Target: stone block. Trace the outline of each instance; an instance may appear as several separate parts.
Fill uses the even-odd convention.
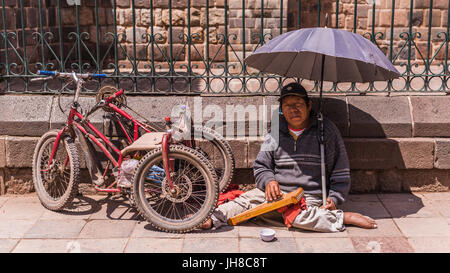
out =
[[[353,193],[359,193],[372,192],[377,189],[377,175],[375,171],[369,170],[351,170],[351,187],[350,192]]]
[[[400,172],[396,169],[392,169],[388,170],[385,170],[378,172],[378,180],[379,190],[383,192],[401,192],[403,183],[402,182],[402,176]]]
[[[0,137],[0,168],[2,168],[6,166],[6,148],[5,143],[6,137]]]
[[[130,7],[130,0],[117,0],[116,5],[119,7]]]
[[[150,1],[144,0],[135,0],[134,4],[136,8],[150,8]]]
[[[430,0],[418,0],[414,1],[414,8],[429,8],[430,6]],[[408,6],[409,7],[408,1],[409,2],[411,2],[407,0],[403,0]]]
[[[52,102],[52,97],[41,95],[37,96],[29,95],[16,96],[12,95],[0,96],[0,103],[2,112],[2,116],[0,120],[0,135],[31,136],[39,136],[49,130],[49,119]]]
[[[346,146],[351,168],[354,169],[388,169],[392,168],[405,169],[429,169],[433,168],[433,161],[434,141],[430,139],[386,139],[364,138],[346,138],[344,141]]]
[[[235,168],[247,168],[248,166],[248,159],[247,161],[248,155],[248,140],[245,138],[239,137],[239,138],[228,140],[229,145],[230,145],[234,155],[235,161]]]
[[[434,140],[426,138],[408,138],[404,139],[400,138],[391,139],[396,141],[399,153],[398,156],[398,161],[396,166],[400,169],[432,169],[434,161]]]
[[[434,167],[438,169],[450,169],[450,139],[440,138],[436,139],[435,140],[435,154]],[[0,141],[0,148],[1,146],[1,139]],[[1,167],[1,162],[0,165]]]
[[[255,161],[260,150],[261,146],[264,141],[264,138],[263,138],[259,137],[261,138],[249,139],[248,148],[248,168],[253,168],[254,161]]]
[[[433,2],[433,8],[444,9],[448,9],[449,5],[449,2],[445,0],[437,0]]]
[[[379,169],[389,169],[395,167],[397,164],[397,160],[399,152],[396,141],[390,139],[360,138],[344,138],[344,142],[346,147],[347,153],[350,163],[350,167],[355,170],[360,169],[364,170]]]
[[[263,99],[260,97],[217,97],[210,96],[206,97],[195,98],[191,100],[191,111],[194,122],[211,123],[215,123],[219,127],[223,127],[221,131],[225,137],[231,139],[237,136],[243,137],[248,135],[253,136],[259,135],[258,126],[262,126],[259,122],[262,116],[263,116],[262,111],[266,111],[263,104]]]
[[[18,137],[8,136],[5,140],[5,148],[6,162],[6,166],[10,168],[17,168],[32,167],[32,163],[34,150],[39,138],[35,137]]]
[[[30,193],[34,191],[34,187],[32,177],[31,168],[9,168],[4,170],[4,192],[7,194],[26,194]],[[30,214],[25,217],[30,217]]]
[[[431,25],[433,27],[437,27],[441,26],[441,11],[439,10],[434,9],[432,12]],[[424,21],[427,27],[429,24],[429,20],[430,20],[429,16],[430,14],[429,10],[425,10],[424,17]]]
[[[244,191],[246,191],[250,189],[255,186],[255,181],[253,173],[253,168],[245,168],[247,169],[242,168],[238,168],[236,169],[235,169],[233,178],[231,183],[240,185],[244,185],[242,187],[246,188],[250,188],[248,189],[244,189]]]
[[[414,169],[410,170],[402,170],[403,184],[403,189],[411,191],[424,191],[431,192],[448,191],[450,188],[450,176],[448,170],[430,169],[432,170],[417,170]]]
[[[0,195],[4,195],[6,193],[5,178],[5,173],[4,169],[0,169]],[[1,203],[0,206],[2,205]]]
[[[411,137],[412,127],[408,98],[404,97],[390,97],[360,96],[348,96],[348,101],[350,125],[349,134],[352,137]]]
[[[446,137],[450,136],[450,97],[438,96],[411,96],[411,100],[413,121],[413,137]]]

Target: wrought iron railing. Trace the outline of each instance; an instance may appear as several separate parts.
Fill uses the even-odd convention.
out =
[[[85,88],[84,92],[95,92],[102,84],[112,84],[137,94],[257,94],[276,94],[281,86],[290,81],[300,81],[311,91],[317,90],[318,84],[299,79],[290,79],[264,74],[245,66],[244,58],[270,39],[285,32],[304,27],[324,26],[324,16],[327,12],[332,18],[330,27],[342,28],[359,33],[377,45],[397,67],[403,77],[392,81],[361,84],[345,83],[328,83],[324,85],[326,92],[352,93],[387,92],[445,92],[449,91],[448,53],[450,9],[447,1],[409,1],[383,0],[312,1],[300,0],[201,0],[55,0],[13,1],[1,0],[0,49],[1,93],[54,93],[63,85],[58,80],[45,83],[30,82],[39,69],[50,70],[106,73],[109,77],[105,80],[90,82]],[[65,91],[70,92],[74,87],[68,86]]]

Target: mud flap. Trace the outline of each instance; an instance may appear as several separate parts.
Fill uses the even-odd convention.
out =
[[[100,163],[97,159],[95,155],[95,149],[90,141],[76,128],[74,128],[77,136],[77,138],[83,150],[85,157],[86,164],[91,178],[93,183],[98,186],[100,186],[105,182],[103,178],[103,174],[101,170],[102,168]]]

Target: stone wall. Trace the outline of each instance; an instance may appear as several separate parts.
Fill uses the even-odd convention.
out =
[[[0,28],[3,33],[6,29],[9,44],[6,50],[4,44],[5,40],[0,38],[1,45],[0,50],[0,71],[6,75],[6,66],[14,74],[24,75],[34,73],[39,69],[49,69],[53,70],[60,69],[61,64],[67,69],[74,69],[73,63],[78,63],[80,55],[82,61],[90,65],[84,65],[84,69],[94,65],[88,54],[97,55],[97,47],[102,56],[107,60],[112,55],[104,56],[112,40],[111,36],[105,34],[113,31],[113,21],[114,17],[111,0],[99,0],[97,9],[98,17],[95,16],[95,1],[83,1],[78,11],[79,32],[88,34],[82,35],[79,40],[83,42],[78,53],[77,43],[78,39],[75,34],[77,33],[77,14],[74,6],[68,5],[66,1],[49,0],[29,1],[22,1],[22,6],[19,0],[6,0],[4,4],[5,27],[3,23],[3,17],[0,21]],[[97,29],[97,24],[100,38],[97,43]],[[8,62],[6,62],[6,53],[8,57]]]
[[[153,0],[153,11],[148,0],[128,0],[116,0],[116,14],[111,0],[99,0],[95,10],[95,1],[82,0],[78,10],[79,31],[89,34],[81,37],[83,43],[80,54],[75,46],[76,38],[68,34],[77,32],[77,15],[74,6],[70,6],[64,1],[60,1],[61,29],[62,38],[59,37],[59,11],[56,0],[23,1],[23,16],[19,0],[7,0],[5,4],[6,28],[11,45],[8,51],[9,62],[19,65],[10,67],[20,74],[23,54],[23,32],[25,39],[27,61],[32,72],[36,70],[35,63],[44,61],[45,65],[52,63],[55,69],[59,68],[60,49],[59,42],[63,42],[63,57],[66,68],[71,68],[72,62],[77,63],[79,54],[88,68],[96,67],[89,53],[95,58],[99,55],[98,65],[107,70],[115,50],[107,49],[112,45],[113,37],[108,32],[114,33],[114,19],[116,19],[119,44],[117,52],[121,65],[131,69],[135,57],[141,70],[153,59],[163,69],[167,69],[170,61],[170,49],[177,70],[182,70],[182,65],[190,62],[197,69],[204,69],[208,57],[213,67],[224,62],[226,58],[230,65],[234,64],[229,73],[240,73],[245,48],[247,55],[267,40],[298,27],[298,0],[269,1],[265,0],[246,0],[242,6],[242,0],[210,0],[207,8],[205,0],[171,0],[172,10],[169,11],[169,0]],[[374,7],[374,29],[375,35],[374,39],[386,55],[390,54],[390,38],[393,31],[393,56],[398,55],[397,61],[403,61],[408,58],[407,46],[402,49],[406,39],[409,25],[410,10],[412,7],[412,31],[421,33],[415,37],[410,57],[421,65],[428,55],[427,45],[430,8],[430,0],[415,0],[410,8],[411,0],[395,0],[394,23],[391,30],[392,0],[358,0],[355,12],[355,0],[340,0],[338,5],[334,0],[322,0],[321,5],[321,27],[326,13],[330,16],[329,27],[336,27],[336,8],[338,12],[338,28],[353,31],[356,20],[356,32],[371,38]],[[432,9],[430,58],[436,55],[433,64],[438,65],[445,57],[445,46],[441,48],[445,40],[445,34],[448,22],[448,0],[434,0]],[[318,8],[317,1],[301,1],[300,22],[301,27],[317,27]],[[34,48],[39,39],[33,32],[40,32],[41,21],[43,33],[48,32],[54,34],[45,37],[47,44],[42,48]],[[152,19],[155,42],[153,53],[150,39]],[[0,53],[3,63],[6,50],[1,46]],[[4,29],[2,20],[0,20],[0,29]],[[136,41],[136,52],[133,45]],[[280,22],[284,26],[280,30]],[[188,9],[190,20],[188,24]]]
[[[352,192],[442,191],[448,190],[450,186],[450,96],[397,96],[391,97],[365,95],[367,96],[325,96],[325,115],[337,125],[344,139],[350,161],[352,180]],[[0,193],[24,193],[32,190],[31,169],[33,151],[39,137],[50,128],[59,128],[64,121],[64,117],[59,111],[55,98],[51,96],[15,95],[0,96],[0,103],[3,107],[0,122]],[[249,135],[247,129],[245,134],[239,134],[228,139],[235,155],[237,172],[233,183],[253,183],[251,168],[262,143],[262,135]],[[198,98],[178,96],[174,97],[163,96],[161,97],[129,97],[128,102],[131,107],[152,121],[161,121],[175,105],[184,104],[193,105],[193,100]],[[214,104],[225,109],[226,105],[264,106],[277,105],[277,96],[258,97],[202,97],[203,106]],[[96,127],[105,132],[110,132],[108,119],[104,118],[102,113],[98,113],[90,119]],[[260,118],[240,112],[240,116],[235,123],[225,125],[234,127],[241,123],[248,127],[251,122],[258,122]],[[95,101],[92,97],[82,97],[80,103],[84,110]],[[71,98],[63,98],[63,104],[69,102]],[[313,103],[317,106],[317,99],[313,97]],[[86,176],[83,182],[90,182]]]
[[[122,65],[129,68],[134,64],[126,58],[125,53],[131,58],[135,57],[141,61],[148,61],[152,59],[163,69],[167,69],[170,61],[170,49],[172,49],[172,55],[178,69],[188,62],[196,69],[204,69],[208,59],[215,66],[226,61],[231,65],[234,64],[238,67],[230,67],[230,73],[237,73],[242,69],[239,62],[243,61],[244,53],[244,44],[247,55],[255,49],[261,42],[260,36],[261,28],[266,40],[280,34],[280,15],[282,11],[283,32],[287,32],[287,1],[285,0],[285,8],[281,11],[279,1],[264,1],[264,7],[262,15],[264,19],[261,24],[261,1],[249,0],[244,1],[245,12],[241,1],[233,0],[227,1],[227,10],[224,0],[210,0],[207,8],[205,0],[193,0],[188,8],[188,1],[172,1],[172,9],[169,11],[169,1],[153,1],[153,13],[150,9],[150,1],[135,1],[133,6],[131,0],[119,0],[117,4],[118,33],[126,33],[121,40],[127,51],[123,50],[120,57]],[[153,30],[156,46],[152,46],[150,40],[152,16],[153,16]],[[140,62],[141,69],[149,62]],[[134,51],[133,44],[136,40],[136,54]],[[170,32],[172,32],[172,38],[170,41]],[[133,39],[133,30],[136,34]],[[187,41],[190,36],[191,42]],[[228,21],[224,18],[226,14]]]
[[[393,56],[398,55],[398,62],[408,59],[408,47],[402,48],[408,36],[400,33],[409,33],[410,11],[412,8],[412,33],[420,33],[414,37],[410,58],[419,64],[423,64],[428,54],[427,42],[430,23],[430,0],[414,0],[411,8],[411,0],[399,0],[395,1],[393,30],[391,29],[392,9],[393,0],[340,0],[338,5],[337,1],[329,0],[322,1],[321,18],[321,26],[324,26],[324,18],[326,13],[330,15],[329,22],[329,27],[336,27],[336,9],[338,9],[338,28],[356,32],[368,38],[372,38],[372,26],[375,34],[374,40],[388,57],[390,49],[391,32],[393,32]],[[445,33],[447,32],[449,3],[447,0],[434,0],[432,7],[430,59],[436,54],[435,61],[436,65],[445,58],[445,47],[439,48],[446,42]],[[301,27],[314,27],[318,26],[317,18],[318,14],[317,1],[302,1],[301,20]],[[298,24],[298,0],[289,0],[289,29],[291,30],[296,28]],[[353,26],[356,20],[356,30]]]

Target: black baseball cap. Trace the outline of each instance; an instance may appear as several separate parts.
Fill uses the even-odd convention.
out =
[[[306,101],[308,101],[308,95],[306,90],[301,84],[294,82],[292,83],[290,83],[282,87],[279,100],[281,102],[282,99],[287,96],[292,96],[292,95],[301,97]]]

